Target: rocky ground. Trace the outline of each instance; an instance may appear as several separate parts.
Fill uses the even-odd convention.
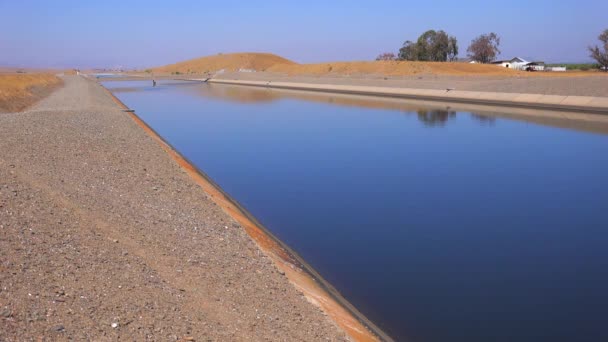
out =
[[[508,76],[460,75],[443,75],[423,74],[404,76],[354,75],[289,76],[276,73],[264,72],[249,73],[245,72],[228,72],[215,76],[220,79],[228,79],[272,81],[331,84],[338,85],[381,86],[421,89],[436,89],[443,90],[449,88],[457,90],[491,92],[586,96],[608,97],[608,73],[599,72],[591,73],[567,73],[561,74],[557,72],[513,74]]]
[[[288,281],[250,239],[239,225],[218,208],[173,160],[117,106],[101,86],[78,76],[65,76],[65,86],[24,113],[0,114],[0,341],[61,340],[249,341],[274,340],[284,341],[347,340],[346,336],[315,306],[309,303]]]

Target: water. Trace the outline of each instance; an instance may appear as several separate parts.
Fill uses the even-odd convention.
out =
[[[608,341],[608,134],[602,125],[579,125],[551,119],[527,119],[537,123],[459,111],[439,104],[429,108],[414,102],[388,101],[230,86],[160,82],[156,88],[149,82],[110,82],[104,83],[128,106],[256,216],[270,230],[300,254],[362,312],[397,340],[431,341]]]
[[[122,77],[122,75],[121,74],[109,73],[96,73],[98,74],[94,74],[93,76],[99,79],[102,78],[115,78]]]

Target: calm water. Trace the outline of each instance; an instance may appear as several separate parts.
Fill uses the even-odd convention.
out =
[[[397,340],[431,341],[608,341],[608,135],[558,127],[565,124],[548,121],[549,125],[442,109],[423,108],[420,104],[227,86],[161,82],[155,89],[149,82],[106,82],[106,86],[158,132],[255,215],[269,229],[299,253],[361,311]]]

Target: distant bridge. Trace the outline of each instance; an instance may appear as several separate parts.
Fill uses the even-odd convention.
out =
[[[206,75],[192,75],[188,76],[184,75],[164,75],[160,76],[144,75],[124,75],[120,74],[109,76],[98,77],[93,74],[87,74],[87,78],[95,79],[100,82],[111,81],[132,81],[173,80],[187,81],[198,82],[206,82],[211,78]]]

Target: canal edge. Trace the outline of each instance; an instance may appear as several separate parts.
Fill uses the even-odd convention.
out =
[[[225,84],[269,88],[306,91],[340,94],[394,98],[416,100],[421,100],[494,106],[500,106],[541,110],[553,110],[564,112],[590,113],[601,115],[608,115],[608,97],[598,97],[512,93],[484,92],[470,91],[426,89],[381,87],[304,83],[269,81],[232,80],[212,78],[204,82],[210,83]]]
[[[207,194],[225,212],[242,226],[250,237],[266,255],[272,259],[275,266],[285,274],[294,287],[303,293],[309,301],[324,311],[339,328],[356,341],[383,341],[390,342],[394,340],[360,312],[349,302],[309,264],[300,256],[259,222],[256,218],[225,191],[203,171],[196,167],[189,159],[185,157],[109,90],[99,83],[89,79],[104,89],[118,106],[124,110],[144,132],[156,141],[169,155]]]

